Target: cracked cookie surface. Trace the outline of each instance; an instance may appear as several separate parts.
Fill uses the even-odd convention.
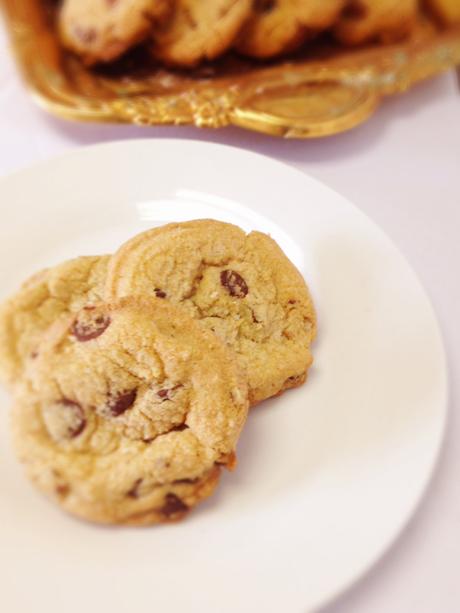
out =
[[[334,35],[341,43],[349,45],[357,45],[376,40],[385,43],[395,42],[409,34],[415,24],[418,13],[418,0],[371,0],[348,0],[340,18],[334,28]]]
[[[200,0],[177,0],[173,16],[163,27],[155,29],[152,50],[154,56],[169,64],[181,66],[193,66],[202,60],[210,60],[215,58],[230,47],[251,10],[251,0],[215,0],[211,2],[204,2]]]
[[[22,392],[12,412],[13,433],[18,454],[33,482],[70,512],[89,520],[111,523],[144,524],[178,519],[202,499],[211,494],[218,480],[221,465],[232,466],[236,443],[246,418],[248,404],[246,382],[230,350],[218,339],[172,304],[159,298],[127,298],[110,305],[87,308],[56,323],[47,333],[38,356],[28,370],[29,385]]]
[[[81,309],[85,305],[97,304],[101,299],[109,256],[84,256],[65,262],[55,267],[39,272],[26,281],[18,291],[0,306],[0,377],[7,385],[12,386],[19,380],[28,361],[35,359],[42,334],[56,319],[64,314]]]
[[[292,51],[304,42],[309,37],[330,27],[336,20],[346,0],[254,0],[251,16],[241,32],[236,45],[237,50],[242,54],[257,58],[268,58]]]
[[[236,226],[212,220],[198,220],[190,222],[171,224],[145,232],[128,241],[111,259],[107,276],[106,298],[110,300],[133,295],[153,295],[180,305],[184,311],[222,339],[234,350],[248,377],[250,400],[253,404],[304,382],[311,362],[310,345],[315,335],[316,323],[314,309],[308,289],[302,276],[274,241],[267,235],[257,232],[246,233]]]
[[[87,64],[114,60],[132,46],[147,37],[155,25],[168,16],[172,8],[172,0],[64,0],[59,16],[59,29],[61,38],[65,46],[80,55]]]

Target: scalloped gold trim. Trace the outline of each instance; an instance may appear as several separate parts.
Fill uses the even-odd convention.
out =
[[[256,63],[240,72],[204,78],[198,78],[163,70],[154,70],[142,77],[108,77],[85,69],[78,60],[62,51],[53,28],[43,0],[1,0],[14,49],[26,83],[39,104],[50,112],[65,118],[87,121],[132,123],[139,125],[195,125],[199,127],[218,128],[231,124],[272,135],[297,138],[312,138],[334,134],[351,128],[366,120],[377,108],[381,97],[406,90],[414,84],[450,68],[460,62],[460,27],[440,33],[429,20],[422,21],[413,37],[403,44],[353,51],[336,48],[326,59],[320,60],[306,57],[268,67]]]

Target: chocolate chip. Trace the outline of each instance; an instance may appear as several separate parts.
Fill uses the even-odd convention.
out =
[[[32,351],[30,355],[30,359],[34,360],[35,359],[37,358],[39,354],[38,355],[38,351]]]
[[[52,474],[54,479],[56,483],[55,488],[55,492],[59,497],[63,497],[67,496],[70,492],[70,487],[68,483],[66,483],[61,473],[55,469],[51,469]]]
[[[231,296],[239,298],[244,298],[248,293],[248,287],[245,281],[240,274],[232,270],[223,270],[220,276],[221,284],[227,289]]]
[[[169,517],[178,513],[182,513],[188,511],[188,507],[177,495],[170,493],[165,496],[165,502],[160,512]]]
[[[256,0],[255,5],[255,10],[260,13],[268,13],[273,10],[276,6],[277,3],[276,0]]]
[[[286,379],[284,386],[286,388],[296,387],[304,383],[305,379],[305,375],[298,375],[296,376],[292,376]]]
[[[189,428],[185,423],[172,427],[170,431],[183,431]]]
[[[163,401],[168,400],[170,400],[174,391],[183,386],[180,384],[177,385],[171,388],[166,388],[162,389],[157,392],[157,396]]]
[[[154,291],[156,297],[161,298],[166,298],[167,296],[166,292],[165,292],[159,288],[155,288]]]
[[[368,14],[368,10],[366,6],[359,0],[353,0],[344,8],[342,15],[345,19],[356,20],[361,20],[365,18]]]
[[[67,398],[62,398],[54,402],[47,402],[41,403],[41,411],[43,422],[48,434],[56,443],[60,444],[66,442],[79,436],[85,428],[87,423],[84,411],[80,404]]]
[[[140,478],[134,482],[134,483],[130,490],[126,493],[126,496],[131,498],[136,499],[139,497],[139,488],[144,479]]]
[[[70,333],[80,342],[86,342],[96,338],[103,334],[110,324],[111,320],[109,316],[100,315],[92,320],[90,319],[83,321],[75,320],[71,327]]]
[[[70,491],[70,488],[68,484],[60,484],[55,487],[55,491],[58,496],[60,497],[64,497],[68,495]]]
[[[86,421],[84,412],[81,406],[76,402],[65,398],[57,404],[65,408],[66,418],[66,428],[64,434],[66,438],[75,438],[81,434],[86,425]]]
[[[135,387],[134,389],[127,391],[119,393],[117,396],[113,397],[109,400],[108,407],[112,416],[118,416],[122,414],[131,407],[134,403],[136,399],[137,395],[137,390]]]

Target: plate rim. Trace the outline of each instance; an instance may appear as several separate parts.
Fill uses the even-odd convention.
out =
[[[405,255],[392,239],[372,218],[349,199],[333,188],[308,173],[294,166],[270,156],[232,145],[203,141],[198,139],[166,138],[123,139],[100,143],[94,145],[73,147],[60,154],[16,170],[0,177],[0,194],[8,181],[17,179],[31,171],[39,171],[60,161],[71,164],[73,158],[83,158],[88,151],[101,152],[114,149],[160,147],[165,144],[172,147],[184,146],[227,151],[234,155],[244,155],[250,158],[256,158],[264,164],[272,164],[297,175],[299,179],[306,180],[329,193],[336,199],[340,199],[349,210],[358,215],[369,224],[402,259],[426,302],[436,334],[442,371],[442,409],[437,420],[439,427],[436,438],[432,443],[430,464],[426,474],[404,516],[393,530],[392,536],[379,547],[379,551],[375,553],[363,567],[352,579],[333,589],[329,596],[316,605],[314,611],[329,606],[334,601],[352,589],[388,555],[404,532],[413,520],[417,511],[425,501],[439,466],[450,416],[450,383],[448,358],[442,330],[431,297],[425,289],[416,271]]]

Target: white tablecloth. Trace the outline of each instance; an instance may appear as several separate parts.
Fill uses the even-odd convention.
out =
[[[162,137],[192,138],[235,145],[265,154],[293,165],[325,182],[350,199],[386,231],[406,256],[420,277],[438,313],[448,353],[450,369],[450,416],[446,440],[437,471],[421,507],[400,539],[368,575],[327,609],[327,613],[455,613],[460,610],[460,480],[458,475],[460,464],[460,422],[457,412],[460,407],[460,92],[453,72],[418,87],[409,93],[387,101],[370,122],[349,133],[318,141],[302,142],[284,141],[232,128],[213,132],[186,128],[145,128],[67,123],[49,116],[35,106],[22,87],[9,54],[5,37],[0,29],[0,176],[71,148],[106,141],[131,138]]]

